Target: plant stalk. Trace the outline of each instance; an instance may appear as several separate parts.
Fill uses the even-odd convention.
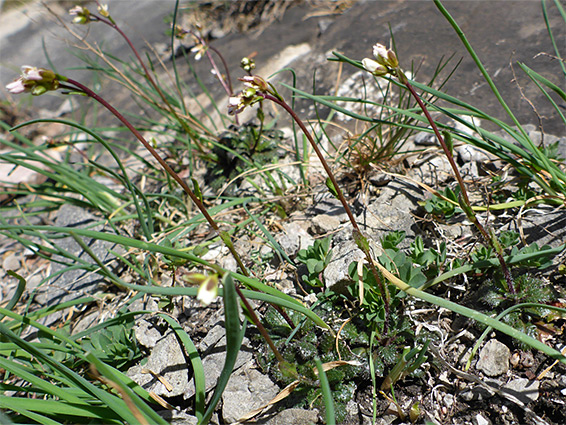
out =
[[[336,191],[337,196],[341,203],[352,225],[353,229],[354,238],[358,246],[364,253],[367,263],[379,286],[381,294],[384,300],[385,316],[383,335],[387,335],[388,330],[390,295],[374,264],[367,240],[363,235],[351,210],[338,184],[334,175],[322,153],[318,147],[314,139],[302,121],[290,106],[286,102],[279,98],[270,94],[262,92],[257,93],[265,98],[272,101],[284,108],[298,125],[309,141]]]
[[[465,205],[463,209],[467,217],[475,226],[479,231],[485,241],[495,252],[500,264],[509,292],[515,294],[516,290],[508,267],[504,259],[499,245],[494,239],[496,235],[490,235],[479,221],[472,208],[464,182],[450,150],[446,144],[428,110],[421,98],[407,79],[403,75],[400,79],[415,99],[416,100],[432,128],[443,150],[445,155],[449,162],[461,191],[462,199]]]
[[[70,84],[78,88],[88,96],[99,102],[113,114],[129,129],[165,170],[169,174],[180,184],[183,189],[199,209],[209,224],[221,238],[230,251],[237,263],[243,275],[249,278],[249,273],[242,261],[234,246],[228,233],[221,231],[217,224],[210,215],[202,202],[194,193],[190,188],[145,139],[137,129],[118,111],[101,97],[87,87],[78,82],[71,79],[66,79],[66,83]],[[276,347],[247,300],[237,285],[235,285],[236,290],[240,298],[246,307],[254,323],[274,353],[279,362],[284,362],[283,357],[278,351]],[[70,88],[61,83],[60,87],[65,88]],[[276,307],[280,313],[282,309],[277,306]],[[282,313],[284,317],[288,317],[283,311]]]

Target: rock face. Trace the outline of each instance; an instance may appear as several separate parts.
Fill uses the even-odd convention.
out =
[[[46,284],[39,288],[36,297],[36,302],[45,306],[51,306],[82,297],[92,295],[109,284],[108,280],[98,274],[80,269],[67,270],[73,261],[55,253],[51,273],[53,277]],[[102,225],[95,225],[99,218],[76,206],[65,204],[60,209],[55,220],[55,226],[82,229],[86,228],[96,231],[102,231],[106,228]],[[111,269],[117,268],[117,263],[113,262],[114,257],[109,250],[120,252],[121,248],[114,244],[100,240],[81,238],[97,258]],[[71,236],[57,240],[57,244],[59,248],[87,263],[96,264],[91,257]],[[51,315],[48,320],[56,320],[58,315]]]
[[[233,373],[222,396],[223,405],[222,410],[222,415],[225,423],[233,423],[250,411],[259,407],[267,403],[277,395],[279,391],[279,387],[273,383],[269,377],[254,369],[248,369],[246,368],[237,373]]]
[[[189,365],[174,332],[170,331],[160,339],[159,339],[153,348],[144,366],[138,365],[129,369],[127,375],[144,388],[158,395],[168,397],[173,397],[181,395],[189,390]],[[162,377],[171,387],[167,387],[158,377]]]
[[[511,354],[509,348],[505,345],[494,339],[492,339],[486,343],[480,352],[478,361],[476,365],[476,368],[488,376],[497,376],[506,373],[509,369],[509,361]]]

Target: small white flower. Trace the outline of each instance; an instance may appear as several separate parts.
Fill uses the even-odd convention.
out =
[[[207,51],[207,46],[201,43],[199,43],[192,47],[190,51],[192,53],[196,53],[194,60],[199,61]]]
[[[267,82],[261,77],[256,75],[249,76],[245,76],[238,79],[243,82],[246,87],[253,89],[257,91],[266,92],[269,90],[269,86]]]
[[[387,67],[393,68],[397,68],[399,64],[396,55],[394,51],[390,49],[388,49],[383,45],[378,43],[373,46],[373,54],[377,62]]]
[[[244,110],[246,105],[245,104],[242,100],[240,96],[229,97],[228,108],[228,113],[229,115],[233,115],[238,114]]]
[[[16,80],[6,86],[6,89],[13,94],[20,94],[26,92],[30,92],[36,96],[51,90],[56,90],[59,86],[59,76],[52,71],[44,68],[40,68],[29,66],[21,66],[21,76]]]
[[[108,4],[102,4],[98,6],[98,11],[103,17],[107,17],[111,16],[109,14]]]
[[[218,279],[214,276],[209,276],[202,282],[198,290],[197,294],[197,298],[204,306],[211,304],[215,300],[218,295]]]
[[[69,10],[69,14],[76,17],[73,19],[73,23],[80,24],[86,24],[92,21],[90,14],[90,11],[85,7],[83,7],[78,5]]]

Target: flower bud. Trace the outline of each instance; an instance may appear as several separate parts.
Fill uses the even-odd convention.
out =
[[[251,70],[255,69],[255,61],[251,58],[245,57],[241,59],[240,66],[240,67],[247,72],[251,72]]]
[[[378,43],[373,46],[373,54],[378,63],[384,66],[392,68],[397,68],[399,64],[395,53],[391,49],[387,49],[385,46]]]
[[[389,72],[388,68],[379,63],[372,59],[366,58],[362,60],[362,63],[365,69],[371,73],[377,76],[381,76],[385,75]]]

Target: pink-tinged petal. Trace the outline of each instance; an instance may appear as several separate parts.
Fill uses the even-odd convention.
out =
[[[20,94],[26,91],[26,88],[23,83],[21,78],[17,80],[7,85],[6,84],[6,88],[10,93],[15,94]]]

